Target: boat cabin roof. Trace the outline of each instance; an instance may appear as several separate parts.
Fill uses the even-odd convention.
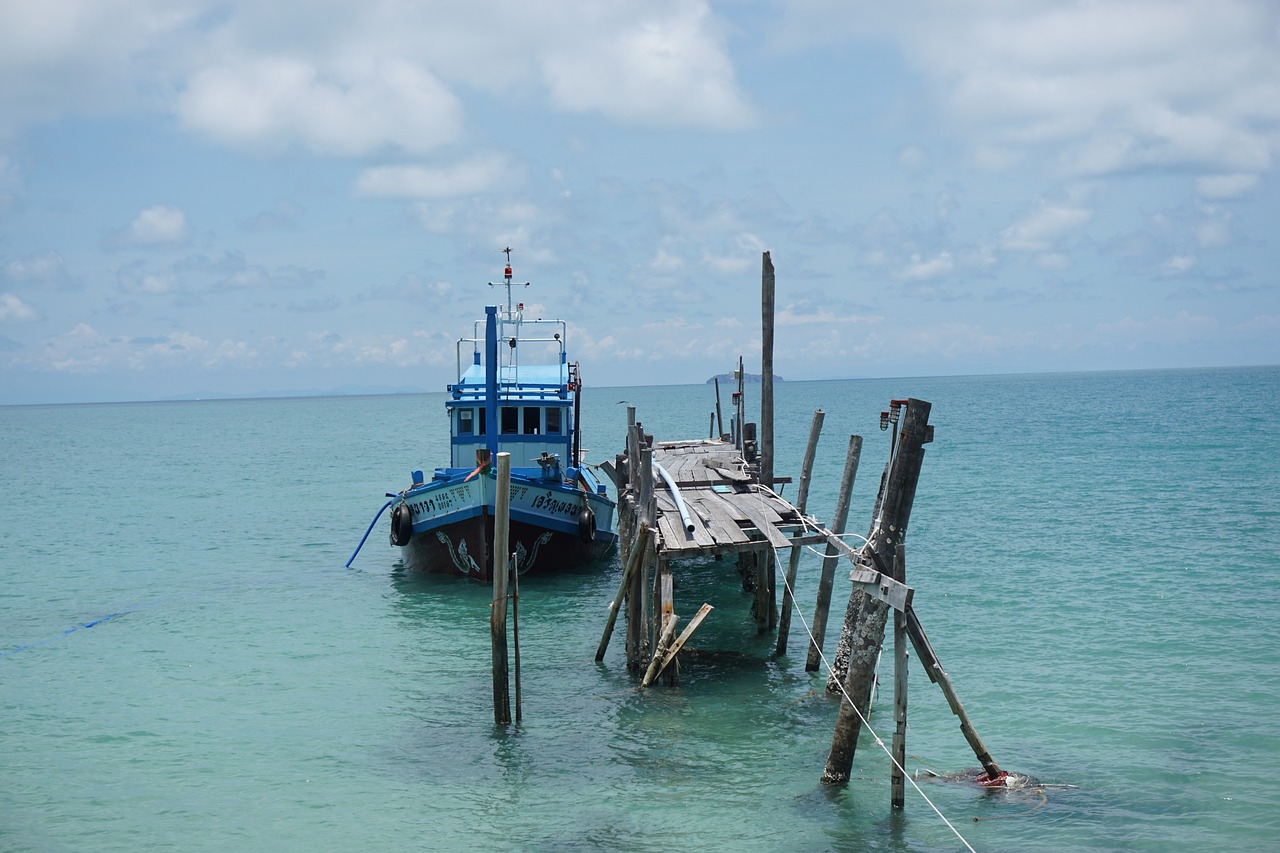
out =
[[[504,366],[499,383],[499,396],[501,401],[530,401],[569,400],[569,369],[567,364],[549,365],[521,365],[517,367]],[[449,406],[484,402],[486,377],[484,365],[472,364],[457,383],[448,387],[453,399],[448,402]]]

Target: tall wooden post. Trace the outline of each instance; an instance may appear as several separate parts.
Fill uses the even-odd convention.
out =
[[[798,571],[798,566],[802,552],[800,546],[792,546],[788,567],[785,577],[786,581],[778,629],[778,635],[775,654],[782,655],[786,653],[795,585]],[[807,448],[802,466],[795,507],[801,515],[805,515],[812,470],[825,413],[821,408],[814,412]]]
[[[510,453],[500,451],[497,455],[497,479],[495,499],[495,513],[493,585],[493,598],[491,608],[492,677],[495,723],[501,725],[511,723],[506,622],[508,603],[507,589],[508,567],[510,480]]]
[[[760,459],[760,482],[771,491],[774,486],[774,350],[775,274],[770,254],[767,250],[762,257],[762,364],[761,387]]]
[[[839,559],[839,552],[835,545],[828,544],[822,565],[817,598],[811,629],[813,637],[809,648],[805,669],[809,672],[816,672],[820,667],[822,650],[827,627],[828,615],[834,582],[834,575]],[[846,528],[851,494],[859,464],[862,441],[860,436],[850,435],[844,470],[831,530],[838,535],[843,534]]]
[[[719,379],[717,375],[714,379],[716,402],[716,414],[715,412],[717,431],[715,438],[722,438],[724,434],[722,416],[721,399],[719,383]]]
[[[843,784],[848,781],[862,720],[866,713],[875,676],[874,668],[883,644],[888,605],[854,587],[849,602],[831,679],[841,678],[846,698],[842,700],[832,745],[822,779],[823,784]],[[932,429],[927,422],[931,404],[914,398],[908,400],[899,444],[886,479],[880,509],[859,562],[892,578],[895,549],[904,540],[924,454],[923,445],[932,439]]]

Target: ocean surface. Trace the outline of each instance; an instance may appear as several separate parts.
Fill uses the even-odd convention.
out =
[[[388,493],[447,457],[443,395],[0,407],[0,851],[454,850],[1071,851],[1280,850],[1280,367],[785,383],[776,387],[777,474],[797,477],[814,409],[827,412],[809,510],[829,520],[850,433],[866,438],[848,528],[865,534],[889,439],[877,419],[892,397],[929,400],[937,436],[927,450],[907,540],[907,571],[919,617],[984,741],[1002,767],[1032,781],[1012,791],[987,791],[947,778],[977,765],[942,695],[912,659],[907,768],[923,793],[908,786],[905,811],[891,812],[888,757],[864,730],[847,789],[819,784],[838,708],[803,662],[820,558],[804,558],[788,656],[774,657],[772,636],[758,637],[731,561],[677,564],[676,610],[687,619],[705,601],[716,606],[683,663],[681,685],[643,690],[625,667],[621,626],[602,665],[592,659],[620,573],[616,556],[577,574],[521,580],[522,725],[494,727],[489,668],[489,589],[474,582],[406,573],[388,542],[385,516],[349,570],[343,566]],[[705,436],[715,403],[711,386],[587,388],[585,445],[596,463],[622,450],[628,402],[658,440]],[[840,572],[826,646],[832,647],[850,586]],[[893,728],[888,689],[870,718],[887,745]],[[880,677],[892,682],[889,638]]]

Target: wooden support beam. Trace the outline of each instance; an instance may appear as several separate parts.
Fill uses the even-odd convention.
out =
[[[902,810],[905,806],[905,775],[908,692],[908,662],[906,615],[902,610],[894,610],[894,718],[895,728],[891,744],[891,752],[894,762],[891,772],[891,809]],[[905,545],[899,544],[896,549],[894,567],[894,581],[905,582]]]
[[[834,581],[834,575],[840,549],[834,544],[829,542],[826,554],[823,560],[815,610],[811,626],[813,638],[810,644],[805,669],[809,672],[816,672],[820,666]],[[844,533],[847,522],[850,499],[858,467],[863,439],[856,435],[850,435],[845,465],[831,530],[837,536]]]
[[[663,667],[662,662],[668,652],[679,619],[673,613],[666,621],[657,642],[653,657],[642,680],[642,687],[649,687]]]
[[[637,538],[632,544],[626,561],[618,590],[610,606],[606,625],[597,649],[595,660],[599,663],[603,660],[615,626],[618,614],[629,587],[632,578],[637,569],[646,549],[651,532],[650,526],[642,523]]]
[[[507,584],[508,567],[510,477],[510,453],[500,451],[497,455],[497,479],[495,505],[493,588],[490,619],[491,635],[493,700],[495,723],[501,725],[509,724],[511,720],[506,622],[508,606]]]
[[[859,566],[852,571],[850,578],[852,583],[863,590],[865,594],[888,605],[897,612],[905,612],[910,606],[914,593],[913,589],[873,569]]]
[[[672,643],[663,656],[654,677],[662,673],[676,657],[679,652],[713,609],[712,605],[705,602],[677,639]]]
[[[774,380],[775,272],[770,253],[766,250],[762,255],[762,344],[760,440],[760,482],[772,490],[774,483]]]
[[[857,742],[875,678],[875,666],[882,648],[889,609],[886,603],[855,586],[849,598],[840,639],[827,689],[844,694],[822,782],[826,784],[844,784],[848,781]],[[905,536],[924,454],[923,445],[933,437],[927,423],[931,407],[928,402],[912,398],[907,401],[901,435],[883,483],[867,544],[861,551],[861,560],[888,574],[892,572],[895,550]]]
[[[861,550],[861,564],[891,576],[895,546],[905,540],[925,452],[924,445],[932,440],[932,429],[928,423],[931,403],[910,397],[905,404],[896,446],[880,490],[866,545]],[[840,637],[827,687],[829,692],[837,692],[856,655],[860,667],[873,668],[883,641],[887,612],[883,603],[855,588],[847,605]],[[868,675],[865,671],[856,677],[857,688]],[[869,655],[862,653],[869,647],[875,647],[875,652]]]
[[[787,646],[794,592],[802,550],[800,544],[792,545],[785,581],[775,654],[785,655]],[[802,467],[795,506],[801,517],[805,514],[812,470],[825,413],[823,409],[817,409],[814,414]]]

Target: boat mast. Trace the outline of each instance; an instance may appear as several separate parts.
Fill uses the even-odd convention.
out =
[[[510,258],[512,250],[509,246],[502,251],[506,256],[506,263],[504,271],[504,278],[501,285],[493,282],[489,282],[490,287],[505,286],[507,290],[507,301],[506,312],[503,318],[505,320],[509,320],[513,319],[512,297],[511,290],[512,286],[521,286],[528,287],[530,282],[519,283],[513,282],[513,275]]]

